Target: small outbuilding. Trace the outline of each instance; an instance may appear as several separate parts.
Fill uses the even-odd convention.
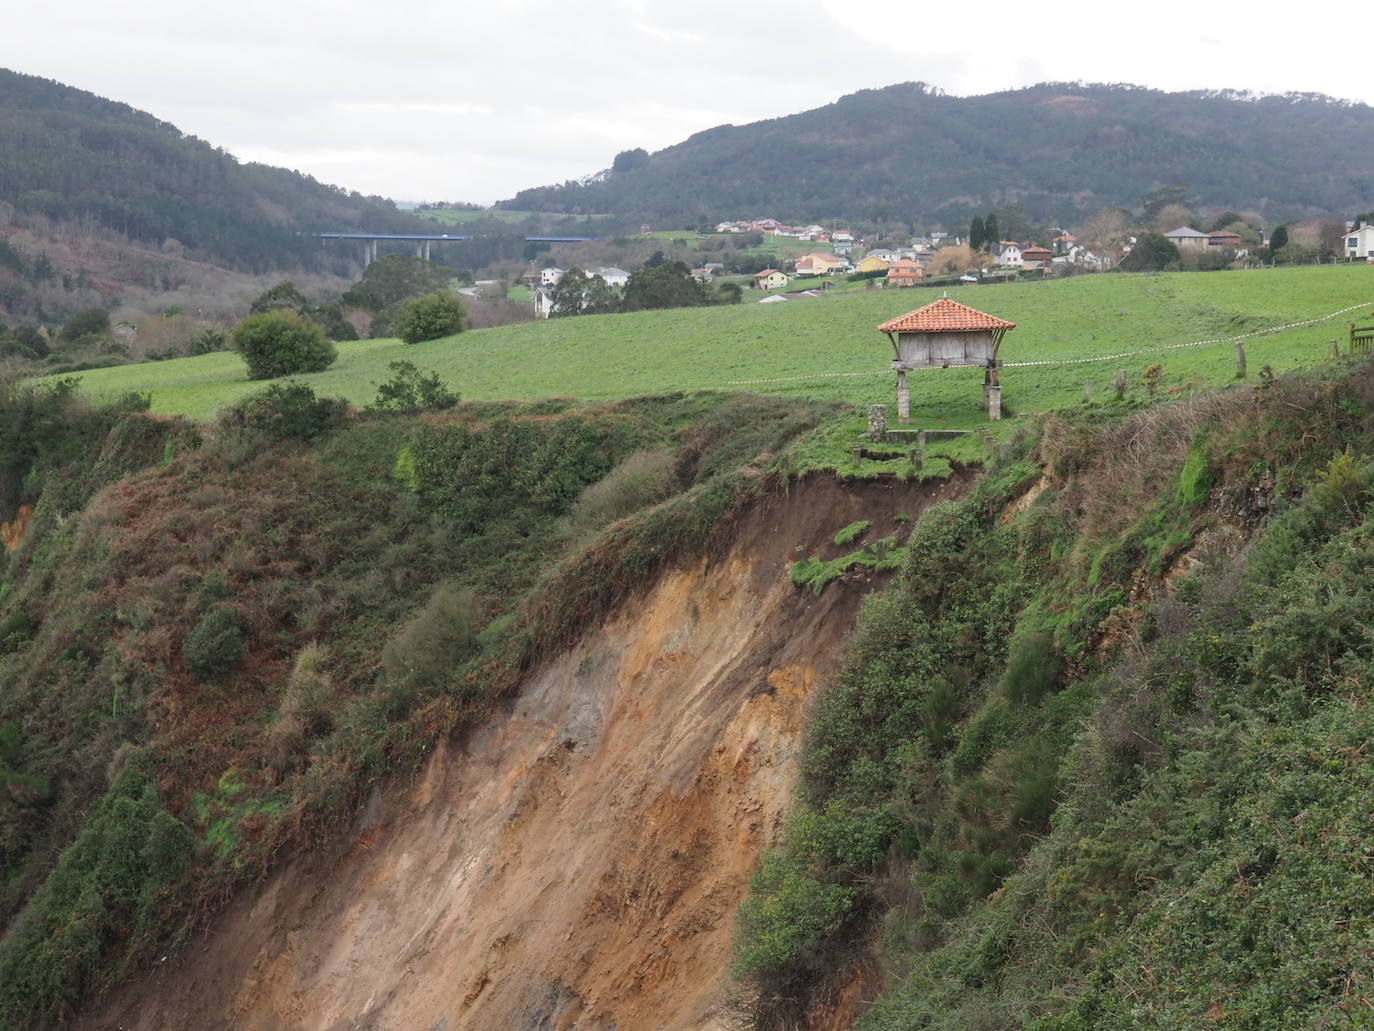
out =
[[[1000,419],[1001,411],[998,351],[1003,335],[1016,324],[969,307],[946,297],[880,325],[877,330],[886,334],[893,345],[895,356],[891,367],[897,374],[897,410],[899,421],[908,422],[910,417],[908,371],[939,367],[978,366],[985,368],[984,400],[990,421]]]

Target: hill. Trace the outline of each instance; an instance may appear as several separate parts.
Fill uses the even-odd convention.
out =
[[[305,440],[283,421],[149,419],[136,397],[93,409],[64,388],[12,386],[0,399],[0,515],[10,516],[0,557],[0,1023],[7,1027],[395,1026],[468,1028],[521,1026],[831,1028],[1096,1028],[1361,1026],[1374,894],[1369,891],[1370,568],[1374,497],[1374,384],[1369,363],[1340,362],[1231,389],[1077,406],[1018,424],[982,469],[923,484],[787,476],[790,449],[835,408],[786,397],[664,395],[591,405],[469,403],[444,412],[337,420]],[[1082,320],[1123,320],[1163,283],[1182,319],[1216,320],[1174,280],[1139,277]],[[739,915],[736,962],[753,1021],[715,1020],[745,870],[770,845]],[[1188,279],[1249,307],[1262,287],[1294,304],[1294,279],[1241,274]]]
[[[663,219],[771,217],[794,221],[840,218],[886,218],[963,227],[975,211],[1018,204],[1033,218],[1070,221],[1108,205],[1137,206],[1145,192],[1169,184],[1184,183],[1198,207],[1256,210],[1272,221],[1335,212],[1355,213],[1374,207],[1374,160],[1350,145],[1374,132],[1374,108],[1311,94],[1253,97],[1228,91],[1165,92],[1133,86],[1047,83],[1019,90],[969,97],[948,96],[919,82],[854,93],[812,111],[740,126],[722,125],[588,181],[524,190],[503,206],[521,209],[616,213]]]
[[[358,406],[369,400],[391,361],[405,359],[437,372],[468,400],[574,398],[594,400],[678,390],[741,390],[858,403],[892,403],[888,344],[875,325],[936,298],[935,290],[857,291],[813,299],[557,319],[490,328],[412,346],[390,339],[339,343],[340,358],[328,371],[301,378],[321,394],[343,396]],[[1004,360],[1062,362],[1229,336],[1316,318],[1356,304],[1374,304],[1374,270],[1366,266],[1289,268],[1198,274],[1084,276],[1051,282],[953,288],[949,296],[1018,323],[1003,345]],[[1224,343],[1085,364],[1056,364],[1008,369],[1004,375],[1006,405],[1018,412],[1043,411],[1082,399],[1085,382],[1099,398],[1109,393],[1117,368],[1127,368],[1136,388],[1142,368],[1162,362],[1165,385],[1228,382],[1234,373],[1234,346]],[[130,390],[151,392],[153,411],[201,418],[261,387],[246,379],[242,360],[231,352],[81,372],[81,390],[111,400]],[[912,383],[913,419],[928,427],[982,426],[978,369],[951,369],[922,374]],[[1328,341],[1346,325],[1345,317],[1252,339],[1247,346],[1252,376],[1264,363],[1280,370],[1325,360]]]
[[[133,241],[241,270],[258,272],[319,265],[319,244],[296,235],[301,230],[428,231],[428,223],[399,211],[387,200],[363,197],[296,172],[255,163],[246,163],[146,112],[49,80],[0,68],[0,204],[10,205],[19,217],[38,216],[74,226],[104,228]]]

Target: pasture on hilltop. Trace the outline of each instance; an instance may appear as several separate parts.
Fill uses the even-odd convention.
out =
[[[339,361],[325,372],[300,377],[319,394],[341,396],[361,407],[387,376],[387,364],[400,358],[437,373],[468,400],[568,398],[599,400],[670,391],[726,390],[871,404],[892,403],[889,343],[874,328],[882,321],[936,299],[935,290],[860,291],[775,304],[669,310],[551,320],[489,328],[411,346],[394,339],[339,342]],[[1126,370],[1129,389],[1141,389],[1144,369],[1161,364],[1159,388],[1165,390],[1223,384],[1235,378],[1235,345],[1224,342],[1102,361],[1017,367],[1026,361],[1075,361],[1249,333],[1326,316],[1354,305],[1374,305],[1374,268],[1329,266],[1223,272],[1085,276],[1060,281],[952,288],[949,296],[1017,323],[1002,349],[1006,415],[1029,414],[1084,401],[1110,397],[1118,370]],[[257,389],[234,353],[215,354],[82,372],[81,390],[108,399],[132,390],[152,393],[152,411],[201,419]],[[972,428],[983,424],[976,369],[941,369],[912,377],[912,425],[932,428]],[[1245,342],[1250,376],[1266,365],[1279,372],[1323,361],[1332,339],[1343,339],[1354,312],[1311,325],[1254,337]]]

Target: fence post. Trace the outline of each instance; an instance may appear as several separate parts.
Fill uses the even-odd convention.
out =
[[[1236,346],[1236,379],[1244,379],[1247,374],[1245,349],[1243,341],[1237,341]]]

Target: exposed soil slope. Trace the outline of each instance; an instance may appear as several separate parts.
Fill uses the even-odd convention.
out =
[[[836,668],[860,599],[873,583],[862,575],[834,583],[819,597],[790,584],[786,566],[799,547],[819,554],[837,529],[858,518],[872,519],[874,535],[903,531],[894,514],[911,514],[964,488],[959,478],[934,486],[805,482],[751,511],[723,553],[666,574],[653,589],[531,677],[509,708],[463,742],[440,747],[415,785],[379,792],[339,854],[303,856],[279,869],[257,897],[232,906],[195,945],[85,1019],[86,1028],[582,1028],[651,1029],[725,1027],[730,1021],[725,982],[736,909],[761,850],[775,840],[794,780],[794,758],[808,696]]]

